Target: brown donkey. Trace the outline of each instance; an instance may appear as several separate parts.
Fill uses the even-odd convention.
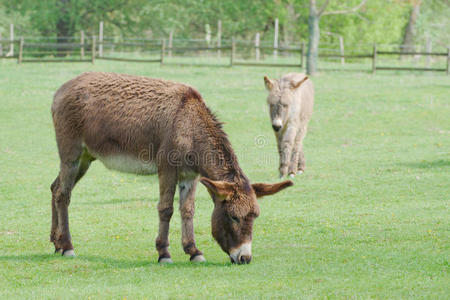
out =
[[[206,186],[214,202],[214,210],[212,214],[212,235],[234,263],[249,263],[251,259],[252,228],[254,219],[259,215],[258,197],[273,194],[293,184],[290,180],[275,184],[251,184],[241,169],[225,133],[196,90],[186,85],[157,79],[109,73],[88,72],[81,75],[62,85],[55,95],[52,107],[52,113],[60,159],[60,173],[51,186],[52,196],[52,225],[50,239],[55,244],[55,251],[67,256],[74,256],[69,227],[68,214],[71,192],[75,184],[87,171],[91,162],[98,159],[108,168],[138,174],[149,174],[158,173],[160,198],[157,208],[159,213],[159,232],[155,242],[159,256],[158,262],[172,262],[168,249],[169,222],[173,213],[173,198],[178,183],[182,223],[182,244],[191,261],[206,261],[195,243],[193,223],[195,189],[199,180]]]

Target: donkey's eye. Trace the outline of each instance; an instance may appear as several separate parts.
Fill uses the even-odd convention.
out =
[[[234,216],[229,216],[232,221],[232,222],[237,223],[241,222],[240,221],[238,217]]]

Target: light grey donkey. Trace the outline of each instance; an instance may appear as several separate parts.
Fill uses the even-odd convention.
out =
[[[270,109],[270,114],[272,125],[277,140],[278,150],[280,157],[279,171],[281,177],[288,175],[293,178],[297,174],[302,174],[305,169],[305,161],[303,149],[303,140],[307,132],[307,126],[313,112],[314,92],[313,83],[305,74],[299,73],[290,73],[283,76],[278,80],[272,79],[264,76],[265,86],[269,93],[267,99]]]

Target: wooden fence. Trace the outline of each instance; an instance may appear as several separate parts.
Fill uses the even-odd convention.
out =
[[[176,53],[194,52],[199,53],[217,53],[217,57],[224,58],[224,52],[229,51],[229,63],[222,64],[222,66],[249,66],[282,67],[304,68],[306,50],[305,43],[301,43],[299,47],[276,47],[261,45],[259,41],[254,44],[246,44],[242,41],[238,42],[232,39],[230,43],[217,46],[194,46],[186,45],[174,46],[172,39],[167,47],[165,39],[130,39],[120,42],[105,38],[99,42],[95,36],[85,39],[83,34],[79,41],[68,40],[67,42],[35,42],[22,38],[14,40],[0,40],[0,58],[16,58],[18,63],[39,62],[88,62],[95,63],[95,60],[105,60],[168,64],[185,64],[167,61],[167,57],[171,58]],[[372,53],[341,54],[342,52],[334,54],[323,53],[318,56],[325,59],[336,58],[342,61],[350,59],[369,59],[373,62],[371,70],[374,74],[378,70],[430,71],[443,72],[449,74],[450,64],[450,48],[445,52],[415,52],[393,51],[380,51],[374,43]],[[410,67],[378,65],[380,56],[395,56],[399,57],[412,56],[423,56],[430,57],[446,57],[447,63],[445,67],[438,68],[434,67]],[[279,62],[261,62],[260,58],[263,51],[277,53],[278,58],[281,54],[298,55],[298,61],[293,63]],[[139,53],[153,54],[152,58],[132,57],[127,56],[117,57],[107,55],[107,49],[120,49],[129,47],[139,49]],[[238,48],[255,53],[256,60],[252,61],[244,58],[239,59],[236,55]],[[1,55],[9,47],[8,55]],[[18,47],[18,51],[13,50]]]
[[[0,58],[7,59],[17,59],[18,57],[17,51],[16,53],[14,53],[14,49],[18,47],[19,47],[20,42],[21,41],[17,39],[9,40],[4,39],[6,40],[0,40]]]

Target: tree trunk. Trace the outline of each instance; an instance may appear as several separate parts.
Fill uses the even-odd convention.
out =
[[[310,13],[308,20],[309,34],[308,46],[307,59],[307,74],[312,75],[316,72],[317,67],[318,53],[318,48],[320,35],[319,22],[320,16],[315,13]]]
[[[415,51],[414,47],[415,27],[416,22],[420,11],[421,0],[417,0],[419,1],[416,1],[411,11],[409,20],[405,29],[402,46],[401,52],[413,52]]]
[[[57,34],[57,43],[64,43],[68,40],[64,38],[73,36],[74,32],[73,24],[71,22],[69,15],[69,8],[70,0],[59,0],[60,10],[56,26]],[[63,47],[58,47],[57,49],[58,53],[57,56],[64,56],[64,51],[67,50]]]
[[[295,42],[292,38],[293,35],[295,30],[295,25],[297,22],[300,15],[295,12],[295,9],[294,4],[290,3],[286,5],[287,15],[286,21],[282,24],[283,37],[284,41],[284,46],[287,47],[289,46],[291,42]]]

